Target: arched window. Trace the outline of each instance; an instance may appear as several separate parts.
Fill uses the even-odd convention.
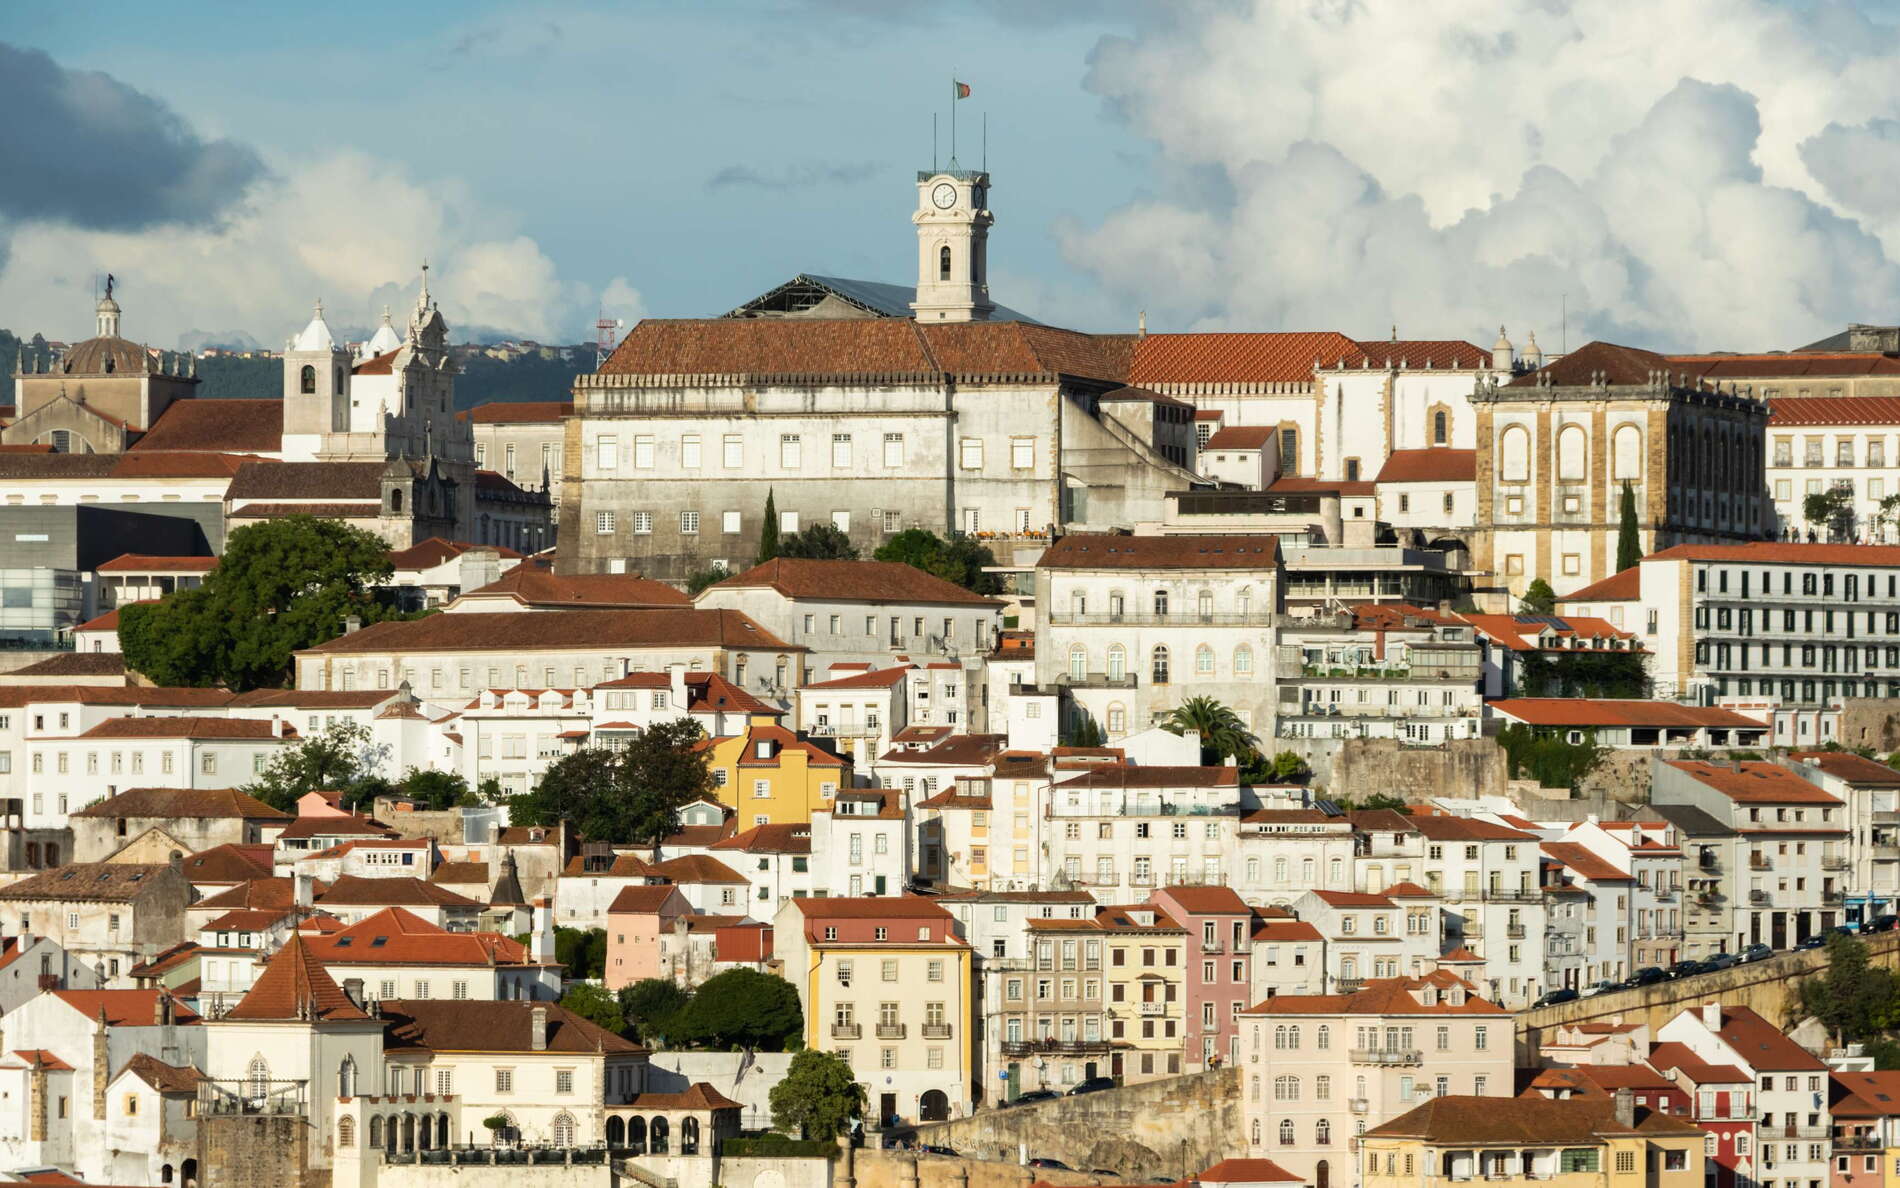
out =
[[[162,1164],[161,1171],[161,1184],[168,1184],[172,1183],[173,1177],[173,1167],[170,1163]]]
[[[1260,873],[1259,858],[1250,856],[1246,861],[1246,881],[1250,884],[1255,884],[1259,882]]]
[[[1274,1046],[1276,1050],[1285,1050],[1287,1047],[1287,1029],[1283,1024],[1274,1028]]]
[[[1299,1025],[1293,1025],[1288,1028],[1288,1046],[1289,1050],[1298,1050],[1301,1046],[1301,1029]]]
[[[1084,645],[1078,643],[1072,645],[1069,652],[1069,674],[1074,681],[1083,681],[1087,675],[1087,654]]]
[[[1151,683],[1164,685],[1169,683],[1169,653],[1166,646],[1158,645],[1153,649],[1151,656]]]
[[[1256,1118],[1251,1121],[1250,1136],[1250,1141],[1255,1145],[1259,1145],[1261,1141],[1261,1124],[1260,1119]]]
[[[1315,1139],[1316,1145],[1330,1145],[1331,1132],[1329,1120],[1322,1118],[1316,1122]]]
[[[619,1149],[625,1146],[625,1122],[619,1115],[609,1115],[606,1120],[604,1129],[606,1144],[611,1149]]]
[[[316,373],[313,366],[306,365],[301,368],[299,383],[300,394],[314,394],[316,390]]]
[[[1587,439],[1584,429],[1579,425],[1571,424],[1563,427],[1558,434],[1557,465],[1559,481],[1582,481],[1586,475],[1586,456]]]
[[[344,372],[340,367],[334,371],[334,383],[333,394],[340,396],[344,393]]]
[[[346,1056],[339,1066],[338,1075],[338,1097],[349,1098],[355,1096],[356,1074],[356,1066],[352,1056]]]
[[[1310,886],[1316,876],[1317,870],[1316,860],[1310,857],[1302,859],[1301,876],[1303,884]]]
[[[1292,1076],[1280,1076],[1275,1078],[1274,1087],[1274,1100],[1279,1101],[1299,1101],[1299,1078]]]
[[[940,281],[951,281],[952,261],[951,248],[946,245],[940,249],[939,259]]]
[[[510,1113],[503,1111],[500,1115],[504,1125],[491,1131],[491,1142],[497,1145],[507,1142],[512,1141],[518,1132],[515,1121]],[[392,1140],[394,1128],[392,1124]]]
[[[1256,1074],[1250,1077],[1249,1096],[1251,1102],[1258,1102],[1260,1099],[1261,1085],[1260,1077]]]
[[[1153,597],[1153,613],[1159,617],[1165,617],[1168,613],[1168,594],[1166,590],[1155,590]]]
[[[554,1146],[560,1148],[568,1148],[575,1145],[576,1127],[575,1118],[564,1110],[555,1117],[551,1126],[551,1139]]]
[[[688,1117],[682,1120],[680,1127],[680,1155],[694,1155],[698,1153],[700,1134],[700,1123],[696,1118]]]
[[[346,1115],[338,1121],[337,1130],[337,1145],[341,1148],[347,1148],[355,1146],[355,1119]]]
[[[1274,879],[1277,884],[1283,885],[1287,882],[1289,871],[1288,860],[1284,857],[1276,857],[1274,861]]]
[[[1330,1050],[1330,1027],[1326,1025],[1319,1025],[1316,1031],[1316,1049],[1321,1050]]]
[[[1108,705],[1106,713],[1106,728],[1108,733],[1112,735],[1120,735],[1126,731],[1126,708],[1119,702]]]
[[[1211,675],[1214,671],[1214,653],[1212,647],[1206,644],[1197,646],[1195,657],[1195,666],[1197,674],[1204,675]]]
[[[1436,446],[1446,445],[1448,441],[1448,413],[1441,409],[1433,412],[1432,417],[1432,443]]]
[[[403,508],[403,491],[399,488],[391,489],[390,498],[390,508],[392,512],[400,513]]]
[[[369,1124],[369,1147],[374,1148],[379,1148],[383,1146],[384,1140],[384,1125],[383,1118],[379,1115],[372,1115]]]
[[[1107,677],[1112,680],[1120,680],[1124,678],[1126,671],[1126,652],[1121,644],[1113,644],[1108,648],[1107,659]]]
[[[248,1066],[246,1079],[248,1095],[254,1099],[261,1099],[268,1095],[271,1077],[268,1064],[260,1054],[253,1057]]]
[[[646,1145],[646,1125],[643,1118],[637,1116],[627,1119],[626,1144],[629,1149],[644,1153]]]
[[[1343,860],[1335,856],[1329,863],[1329,878],[1332,884],[1337,885],[1342,877],[1343,869]]]
[[[1633,424],[1625,424],[1618,427],[1613,436],[1613,478],[1620,481],[1633,481],[1641,478],[1643,454],[1641,429]]]
[[[1294,1140],[1294,1124],[1291,1119],[1281,1119],[1278,1129],[1279,1141],[1283,1144],[1293,1144]]]
[[[72,435],[68,430],[53,430],[51,437],[51,444],[54,453],[70,453],[72,448]]]
[[[1246,679],[1251,677],[1253,673],[1253,655],[1249,645],[1241,644],[1236,648],[1233,659],[1233,665],[1234,673],[1237,678]]]
[[[1499,436],[1500,480],[1506,482],[1526,482],[1529,478],[1529,434],[1522,425],[1508,425]]]
[[[669,1152],[669,1124],[667,1119],[662,1116],[653,1119],[650,1125],[649,1134],[649,1152],[653,1154],[665,1154]]]

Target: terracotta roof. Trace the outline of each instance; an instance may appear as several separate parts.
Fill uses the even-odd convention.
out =
[[[1191,787],[1208,788],[1239,787],[1238,769],[1230,766],[1140,766],[1123,763],[1101,764],[1074,776],[1058,781],[1056,786],[1063,788],[1158,788]]]
[[[1745,1064],[1757,1072],[1799,1070],[1826,1071],[1826,1065],[1749,1007],[1725,1006],[1722,1010],[1719,1035]]]
[[[707,590],[769,587],[790,598],[808,598],[837,601],[1002,607],[1001,601],[980,595],[906,564],[894,562],[776,558],[722,580]],[[704,600],[705,591],[695,601]]]
[[[879,763],[889,765],[915,764],[925,766],[987,766],[1006,746],[1006,736],[999,734],[957,734],[945,738],[922,751],[893,750],[880,757]]]
[[[1739,803],[1841,805],[1842,801],[1784,767],[1769,762],[1745,761],[1733,766],[1695,760],[1668,760],[1667,764]]]
[[[329,501],[301,503],[281,502],[248,502],[229,513],[229,519],[268,519],[303,515],[331,519],[374,519],[382,513],[378,502],[347,502]]]
[[[152,1087],[162,1093],[195,1094],[199,1083],[208,1079],[207,1075],[195,1067],[169,1064],[145,1053],[139,1053],[132,1056],[120,1070],[120,1076],[129,1071],[139,1077]]]
[[[1492,353],[1467,341],[1459,340],[1395,340],[1360,340],[1359,345],[1375,365],[1395,364],[1409,368],[1457,370],[1490,369],[1493,363]]]
[[[284,737],[295,737],[294,727],[285,735],[280,735],[278,723],[269,720],[186,716],[166,717],[125,717],[105,719],[77,736],[81,738],[176,738],[245,741],[269,741]]]
[[[682,675],[688,691],[688,712],[728,711],[763,714],[782,715],[783,711],[757,698],[716,672],[689,672]],[[594,690],[624,688],[666,689],[671,685],[671,674],[666,672],[634,672],[622,677],[593,686]],[[612,724],[602,723],[599,728],[606,728]]]
[[[1721,379],[1782,378],[1900,374],[1900,359],[1874,352],[1797,351],[1785,353],[1674,355],[1668,357],[1671,365],[1702,378]],[[1774,397],[1777,406],[1784,399],[1810,399],[1799,397],[1786,398]],[[1855,397],[1854,400],[1882,399],[1878,397]]]
[[[255,461],[240,467],[227,492],[227,500],[278,500],[361,499],[380,504],[383,477],[389,466],[384,462],[305,462]]]
[[[1647,385],[1654,373],[1667,373],[1673,378],[1682,370],[1673,366],[1668,358],[1654,352],[1601,341],[1594,341],[1558,358],[1537,371],[1524,373],[1509,381],[1507,387],[1529,387],[1547,383],[1552,386],[1582,386],[1594,383],[1599,373],[1613,386]]]
[[[807,854],[811,852],[810,825],[797,823],[767,823],[749,829],[714,843],[708,848],[720,851],[740,851],[756,853]]]
[[[1433,815],[1416,816],[1412,818],[1414,829],[1428,839],[1438,841],[1478,841],[1537,842],[1537,836],[1494,822],[1474,818]]]
[[[1475,459],[1476,451],[1470,449],[1429,448],[1391,451],[1375,480],[1379,484],[1407,482],[1474,482],[1476,475]]]
[[[217,399],[195,398],[175,401],[164,408],[148,431],[129,448],[132,453],[155,451],[199,451],[247,454],[276,453],[282,449],[283,423],[283,400],[275,398]]]
[[[294,818],[236,789],[132,788],[71,813],[71,817],[152,817],[260,819],[270,821],[289,821]]]
[[[403,348],[399,347],[393,350],[376,355],[352,366],[351,370],[353,375],[386,375],[393,374],[395,357]]]
[[[258,689],[233,696],[229,703],[231,707],[246,708],[349,709],[372,709],[402,695],[398,690],[359,691]]]
[[[1245,450],[1264,449],[1272,446],[1278,431],[1278,426],[1230,426],[1216,430],[1200,448],[1204,452],[1218,450]]]
[[[430,537],[405,549],[391,551],[387,555],[393,568],[400,571],[434,567],[474,549],[490,549],[504,559],[518,559],[523,555],[512,549],[498,545],[481,545],[469,542],[450,541],[440,537]]]
[[[1638,1089],[1654,1092],[1681,1091],[1676,1084],[1653,1069],[1642,1065],[1589,1065],[1585,1066],[1544,1069],[1532,1079],[1528,1088],[1529,1092],[1545,1089],[1572,1090],[1587,1096],[1610,1096],[1620,1089]]]
[[[1313,889],[1311,893],[1329,905],[1336,907],[1383,907],[1387,908],[1395,906],[1389,898],[1381,893],[1354,892]]]
[[[245,463],[257,460],[254,455],[210,452],[140,452],[121,455],[111,471],[111,477],[116,479],[139,478],[185,478],[230,479]]]
[[[176,1023],[187,1024],[199,1022],[198,1014],[165,990],[154,988],[135,989],[81,990],[55,990],[48,993],[90,1020],[96,1021],[103,1015],[107,1026],[152,1026],[161,996],[173,998],[173,1016]]]
[[[1853,784],[1887,787],[1900,786],[1900,771],[1852,752],[1807,751],[1793,753],[1790,758],[1818,767],[1825,773]]]
[[[1886,396],[1824,397],[1793,397],[1775,396],[1771,402],[1769,429],[1799,426],[1884,426],[1900,424],[1900,397]]]
[[[437,885],[480,885],[486,894],[490,872],[489,863],[476,861],[443,861],[430,876],[430,882]]]
[[[871,897],[794,898],[790,901],[808,919],[848,918],[853,919],[949,919],[949,913],[930,898],[915,896]]]
[[[1463,627],[1468,625],[1459,616],[1407,603],[1385,603],[1381,604],[1353,604],[1348,608],[1352,616],[1352,625],[1354,630],[1422,631],[1433,625]]]
[[[380,1007],[387,1026],[384,1043],[385,1051],[479,1052],[605,1054],[639,1053],[646,1050],[556,1004],[523,1000],[501,1001],[428,999],[424,1000],[384,1000]],[[545,1020],[541,1046],[535,1044],[533,1021],[538,1014]]]
[[[577,855],[569,859],[561,873],[562,877],[590,876],[595,877],[638,877],[643,878],[652,876],[654,868],[641,854],[630,849],[612,854],[610,863],[605,868],[589,863],[598,863],[599,855]]]
[[[1266,488],[1269,492],[1333,494],[1341,496],[1363,496],[1375,494],[1376,490],[1375,483],[1371,481],[1353,481],[1325,479],[1314,477],[1282,474]]]
[[[269,877],[266,867],[266,877],[248,879],[191,905],[193,910],[212,909],[244,909],[253,908],[286,911],[294,904],[294,879],[287,877]],[[327,885],[318,881],[313,889],[320,892]],[[187,859],[187,871],[191,861]]]
[[[159,877],[170,869],[168,865],[103,862],[70,864],[26,877],[0,888],[0,901],[127,902],[138,898],[156,886]]]
[[[1540,844],[1541,851],[1583,877],[1595,882],[1613,881],[1628,882],[1633,880],[1633,876],[1592,852],[1579,843],[1565,842],[1549,842]]]
[[[1633,634],[1617,627],[1601,617],[1563,615],[1557,616],[1514,614],[1467,614],[1460,616],[1479,633],[1514,651],[1587,651],[1592,649],[1553,645],[1548,648],[1539,639],[1553,633],[1560,641],[1589,640],[1636,641],[1636,646],[1624,650],[1640,650],[1640,643]]]
[[[1369,357],[1365,348],[1341,333],[1327,331],[1312,332],[1148,334],[1135,343],[1133,363],[1128,372],[1128,382],[1147,385],[1247,384],[1256,383],[1310,383],[1314,368],[1344,361],[1355,365]]]
[[[1507,698],[1488,703],[1488,709],[1531,725],[1595,727],[1620,727],[1633,726],[1656,727],[1765,729],[1767,724],[1730,709],[1660,701],[1579,698]]]
[[[725,1097],[707,1082],[695,1082],[684,1091],[665,1093],[656,1092],[635,1094],[629,1103],[636,1108],[660,1110],[709,1110],[742,1108],[741,1104]]]
[[[890,688],[903,681],[911,669],[907,667],[896,667],[866,672],[860,672],[847,676],[801,685],[801,690],[814,691]]]
[[[1337,824],[1345,826],[1350,824],[1344,817],[1329,814],[1319,809],[1256,809],[1243,814],[1241,821],[1248,824]]]
[[[652,914],[658,912],[668,899],[677,893],[677,887],[670,884],[652,884],[648,885],[630,885],[622,888],[608,907],[608,914]]]
[[[1765,541],[1734,545],[1682,544],[1649,555],[1643,560],[1725,561],[1764,564],[1836,565],[1866,567],[1900,567],[1900,546],[1782,542]]]
[[[508,597],[532,607],[574,607],[632,609],[686,607],[692,601],[682,592],[664,583],[629,574],[560,575],[537,565],[521,564],[494,582],[464,594],[464,598]]]
[[[942,810],[947,809],[985,811],[993,808],[993,798],[987,794],[975,794],[959,791],[959,785],[952,786],[916,803],[914,807],[918,809]]]
[[[1448,970],[1435,970],[1417,977],[1369,979],[1360,990],[1345,994],[1277,995],[1251,1006],[1246,1013],[1264,1015],[1445,1015],[1449,1014],[1509,1016],[1509,1012],[1480,996],[1469,982]],[[1427,1004],[1416,995],[1429,989],[1437,1000]],[[1457,1005],[1449,1001],[1449,991],[1462,990],[1462,999]]]
[[[323,895],[319,895],[314,901],[317,906],[332,909],[341,906],[401,905],[424,906],[477,907],[482,905],[467,897],[415,877],[368,877],[342,874]]]
[[[1229,887],[1220,886],[1178,885],[1162,887],[1156,894],[1164,895],[1184,912],[1191,915],[1217,914],[1250,915],[1251,908]]]
[[[1433,1144],[1509,1144],[1514,1146],[1593,1145],[1602,1137],[1638,1134],[1700,1136],[1703,1130],[1686,1120],[1638,1107],[1633,1128],[1616,1120],[1614,1099],[1606,1095],[1557,1099],[1538,1096],[1504,1098],[1448,1095],[1431,1099],[1392,1120],[1365,1132],[1364,1139],[1391,1137],[1420,1137]]]
[[[687,608],[656,610],[583,610],[552,612],[443,613],[408,621],[390,621],[371,625],[297,654],[306,655],[478,650],[537,651],[553,649],[586,650],[639,647],[722,647],[804,652],[803,646],[787,645],[740,611]]]
[[[1830,1078],[1839,1093],[1829,1107],[1829,1113],[1837,1120],[1845,1117],[1864,1118],[1888,1117],[1900,1113],[1900,1071],[1885,1070],[1872,1072],[1834,1072]]]
[[[676,884],[745,884],[747,879],[716,859],[702,854],[681,855],[652,865],[654,875],[664,877]]]
[[[370,1018],[347,997],[310,951],[311,941],[295,931],[267,964],[249,992],[221,1018],[228,1020],[358,1020]]]
[[[1277,540],[1271,536],[1249,535],[1213,535],[1140,537],[1112,535],[1074,534],[1061,538],[1045,550],[1037,564],[1038,569],[1219,569],[1272,570],[1278,557]]]
[[[119,653],[99,653],[70,652],[60,654],[8,671],[6,675],[15,677],[88,676],[123,675],[127,670],[123,655]]]
[[[1201,1183],[1247,1183],[1280,1182],[1304,1183],[1304,1178],[1281,1167],[1271,1160],[1251,1158],[1227,1158],[1204,1170],[1193,1179]]]
[[[572,414],[574,407],[572,401],[518,401],[494,400],[457,413],[457,418],[478,424],[508,424],[557,422]]]
[[[200,925],[200,931],[265,931],[284,918],[285,912],[266,909],[234,909]]]
[[[301,840],[317,837],[376,836],[383,837],[394,836],[394,830],[379,822],[358,813],[345,816],[324,815],[320,816],[301,816],[295,819],[278,834],[278,840]]]
[[[405,965],[491,968],[498,965],[529,965],[529,952],[520,942],[494,932],[450,932],[402,908],[389,907],[327,935],[307,939],[313,957],[329,965]]]
[[[30,1067],[44,1069],[50,1071],[75,1071],[72,1066],[49,1050],[41,1049],[12,1050],[9,1054]]]
[[[1640,596],[1640,566],[1632,566],[1602,580],[1560,597],[1558,601],[1576,603],[1636,601]]]
[[[119,627],[120,615],[120,606],[78,625],[71,630],[75,632],[103,632],[108,631],[116,633]],[[139,600],[125,605],[151,604],[157,600]]]
[[[182,556],[168,556],[126,553],[99,564],[94,571],[99,573],[206,573],[215,568],[218,562],[218,557]]]
[[[1707,1062],[1696,1056],[1688,1046],[1679,1042],[1665,1042],[1652,1045],[1648,1060],[1651,1066],[1664,1070],[1678,1069],[1692,1082],[1699,1085],[1716,1084],[1752,1083],[1753,1077],[1732,1065],[1718,1065]]]

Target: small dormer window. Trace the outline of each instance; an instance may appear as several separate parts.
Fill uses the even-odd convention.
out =
[[[772,757],[772,744],[768,741],[762,741],[755,742],[755,757],[759,759],[768,759]]]

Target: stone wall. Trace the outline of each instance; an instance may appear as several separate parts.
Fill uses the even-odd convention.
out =
[[[1610,799],[1623,804],[1644,804],[1649,802],[1651,750],[1615,750],[1603,757],[1597,766],[1579,781],[1577,791],[1582,797]]]
[[[1557,1026],[1591,1022],[1646,1023],[1654,1031],[1684,1010],[1712,1001],[1748,1007],[1776,1026],[1790,1025],[1797,980],[1822,970],[1827,964],[1825,949],[1781,955],[1768,960],[1639,989],[1618,991],[1519,1013],[1516,1017],[1517,1058],[1520,1066],[1537,1066],[1536,1054],[1543,1041],[1554,1035]],[[1900,932],[1865,937],[1871,963],[1900,969]]]
[[[794,1053],[756,1053],[659,1050],[650,1054],[644,1089],[651,1092],[675,1092],[687,1090],[694,1082],[709,1082],[718,1092],[742,1105],[741,1126],[745,1129],[765,1129],[771,1126],[769,1092],[786,1074]]]
[[[1325,785],[1326,794],[1360,800],[1382,793],[1401,796],[1412,802],[1436,796],[1474,797],[1505,794],[1508,774],[1503,750],[1490,738],[1451,741],[1435,747],[1404,746],[1394,739],[1354,739],[1344,742],[1332,759],[1330,778]]]
[[[819,1158],[748,1157],[734,1158],[721,1156],[718,1161],[718,1184],[725,1188],[832,1188],[836,1161]],[[633,1181],[623,1181],[623,1188],[633,1188]],[[843,1172],[837,1172],[837,1178],[842,1181]]]
[[[1238,1152],[1234,1139],[1243,1132],[1238,1074],[1229,1069],[1162,1079],[1108,1091],[998,1109],[983,1109],[970,1117],[916,1127],[918,1143],[947,1146],[972,1160],[997,1160],[1012,1164],[1029,1157],[1052,1157],[1078,1169],[1104,1169],[1131,1181],[1167,1176],[1181,1179]],[[971,1185],[975,1188],[1007,1188],[999,1185]]]
[[[1117,1178],[1051,1169],[1030,1168],[1015,1160],[957,1158],[897,1151],[862,1150],[855,1153],[856,1188],[1027,1188],[1038,1179],[1060,1188],[1118,1183]],[[726,1188],[734,1188],[733,1180],[721,1179]],[[834,1174],[842,1180],[842,1170]]]
[[[198,1188],[257,1188],[263,1184],[288,1188],[327,1188],[331,1178],[328,1169],[310,1169],[307,1165],[310,1124],[301,1115],[240,1115],[212,1114],[199,1117],[197,1124]]]
[[[1836,739],[1845,747],[1870,746],[1883,755],[1900,748],[1900,711],[1895,710],[1895,702],[1883,699],[1851,699],[1843,702]]]

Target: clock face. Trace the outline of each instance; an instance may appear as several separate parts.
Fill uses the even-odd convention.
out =
[[[937,208],[946,210],[953,206],[957,199],[957,192],[955,187],[947,182],[937,184],[933,192],[932,197],[934,203]]]

